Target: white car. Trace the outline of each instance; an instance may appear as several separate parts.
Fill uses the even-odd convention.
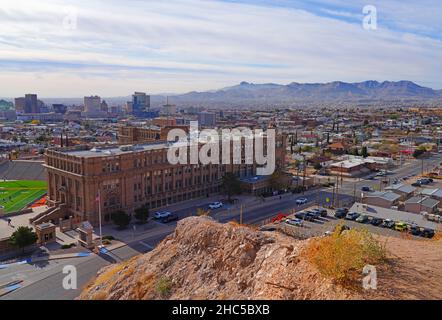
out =
[[[307,198],[300,198],[296,200],[296,204],[299,205],[305,204],[307,202]]]
[[[290,225],[302,227],[303,225],[303,221],[297,218],[293,219],[287,219],[286,218],[285,223]]]
[[[157,219],[161,219],[167,217],[171,215],[171,212],[165,211],[159,211],[154,213],[154,218]]]
[[[217,209],[222,207],[223,205],[223,203],[221,202],[215,202],[210,204],[209,203],[209,208],[212,209]]]

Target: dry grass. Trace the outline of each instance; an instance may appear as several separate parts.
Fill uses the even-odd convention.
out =
[[[338,226],[332,235],[325,237],[311,239],[303,254],[307,256],[308,260],[315,265],[323,276],[331,278],[340,283],[349,283],[354,282],[361,273],[364,266],[368,264],[375,265],[386,261],[387,252],[385,244],[382,244],[377,240],[366,229],[353,229],[342,232],[340,227]]]

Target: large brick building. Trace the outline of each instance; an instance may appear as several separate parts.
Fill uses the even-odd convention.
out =
[[[169,163],[167,157],[168,143],[160,141],[128,146],[116,146],[100,149],[83,147],[48,150],[45,155],[45,164],[48,176],[48,202],[51,207],[57,207],[58,216],[51,216],[54,222],[58,217],[67,218],[71,216],[78,220],[88,220],[94,225],[98,224],[98,196],[99,192],[104,223],[109,222],[111,213],[121,209],[131,214],[137,208],[146,205],[152,209],[156,209],[174,203],[194,198],[202,197],[219,192],[222,176],[227,172],[233,172],[241,178],[255,175],[257,164],[246,164],[224,165],[213,164],[205,165],[200,164],[188,165],[181,164],[175,165]],[[284,167],[286,137],[278,134],[276,144],[276,167]]]

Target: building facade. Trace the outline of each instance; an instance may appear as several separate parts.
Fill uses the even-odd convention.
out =
[[[98,225],[98,214],[100,204],[104,223],[109,223],[111,214],[118,210],[123,210],[129,213],[142,206],[146,206],[152,209],[157,209],[167,205],[199,197],[203,197],[219,192],[223,175],[227,172],[232,172],[241,178],[256,175],[257,164],[245,164],[245,154],[241,164],[206,164],[170,164],[167,158],[168,142],[155,142],[133,146],[116,146],[104,149],[89,148],[61,149],[48,150],[45,155],[45,166],[47,170],[48,186],[48,202],[51,207],[57,206],[63,208],[65,218],[72,216],[77,219],[88,220],[94,225]],[[283,168],[285,164],[285,136],[278,135],[276,143],[276,166]]]

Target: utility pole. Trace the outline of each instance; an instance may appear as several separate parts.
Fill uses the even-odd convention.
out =
[[[303,155],[303,171],[304,169],[303,174],[303,188],[302,193],[304,196],[305,192],[305,187],[306,171],[306,166],[305,155]]]
[[[243,206],[241,203],[240,210],[240,223],[242,226],[243,222]]]
[[[339,207],[339,198],[338,193],[339,195],[338,191],[339,193],[339,182],[338,175],[336,175],[336,185],[335,200],[336,202],[335,207]]]
[[[99,218],[99,225],[100,243],[100,249],[103,245],[102,238],[102,221],[101,217],[102,213],[101,206],[101,198],[100,183],[98,186],[98,200]]]

